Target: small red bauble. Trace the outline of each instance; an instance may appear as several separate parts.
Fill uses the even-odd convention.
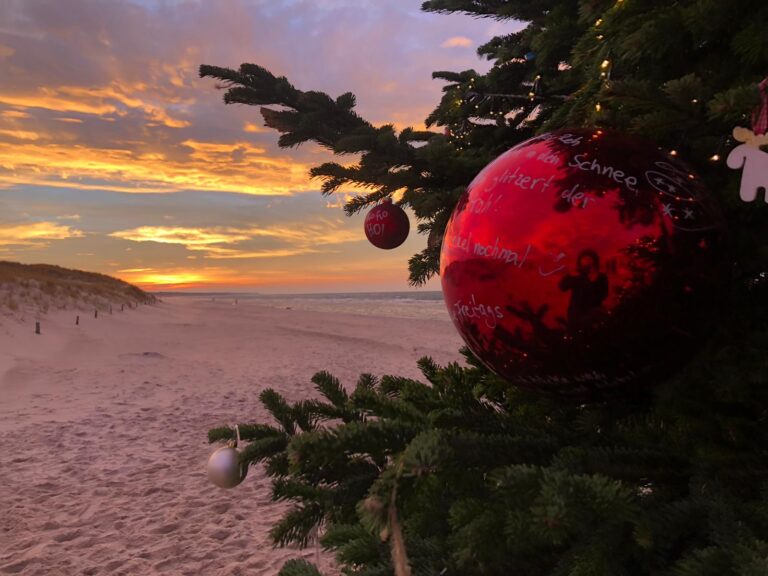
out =
[[[409,232],[409,220],[404,210],[389,200],[385,201],[371,209],[365,217],[365,234],[369,241],[375,246],[382,249],[393,249],[403,244],[408,236]]]
[[[441,279],[445,301],[454,323],[471,350],[489,368],[517,386],[574,395],[653,382],[683,365],[713,328],[716,310],[722,308],[729,270],[722,217],[698,177],[676,159],[641,139],[606,131],[581,129],[542,135],[518,145],[491,163],[476,177],[456,207],[447,228],[441,249]]]

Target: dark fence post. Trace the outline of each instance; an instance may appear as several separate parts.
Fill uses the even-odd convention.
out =
[[[76,317],[76,320],[75,325],[79,325],[79,320],[80,318],[78,314]]]
[[[94,318],[98,318],[98,310],[97,308],[94,312]]]
[[[38,321],[36,321],[35,334],[41,334],[40,327],[40,322]]]

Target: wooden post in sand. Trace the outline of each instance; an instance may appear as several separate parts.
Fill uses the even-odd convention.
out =
[[[110,316],[113,312],[113,309],[111,305],[110,304],[109,310]]]
[[[98,318],[98,309],[95,309],[94,314],[94,318]]]
[[[125,311],[124,310],[124,304],[121,304],[121,312]]]
[[[79,315],[76,315],[76,318],[75,325],[79,325],[79,317],[80,319]]]
[[[36,321],[35,332],[35,334],[41,334],[40,327],[40,322],[38,321]]]

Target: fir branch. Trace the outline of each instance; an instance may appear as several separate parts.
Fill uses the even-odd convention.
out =
[[[286,562],[278,574],[278,576],[323,576],[316,567],[307,561],[302,559],[291,559]]]

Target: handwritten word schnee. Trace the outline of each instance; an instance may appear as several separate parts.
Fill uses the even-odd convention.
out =
[[[638,192],[637,184],[639,180],[634,176],[626,174],[625,172],[608,165],[602,166],[597,159],[590,160],[585,158],[585,154],[576,154],[570,161],[568,165],[583,171],[596,173],[609,178],[621,185],[625,186],[630,190],[634,192]]]

